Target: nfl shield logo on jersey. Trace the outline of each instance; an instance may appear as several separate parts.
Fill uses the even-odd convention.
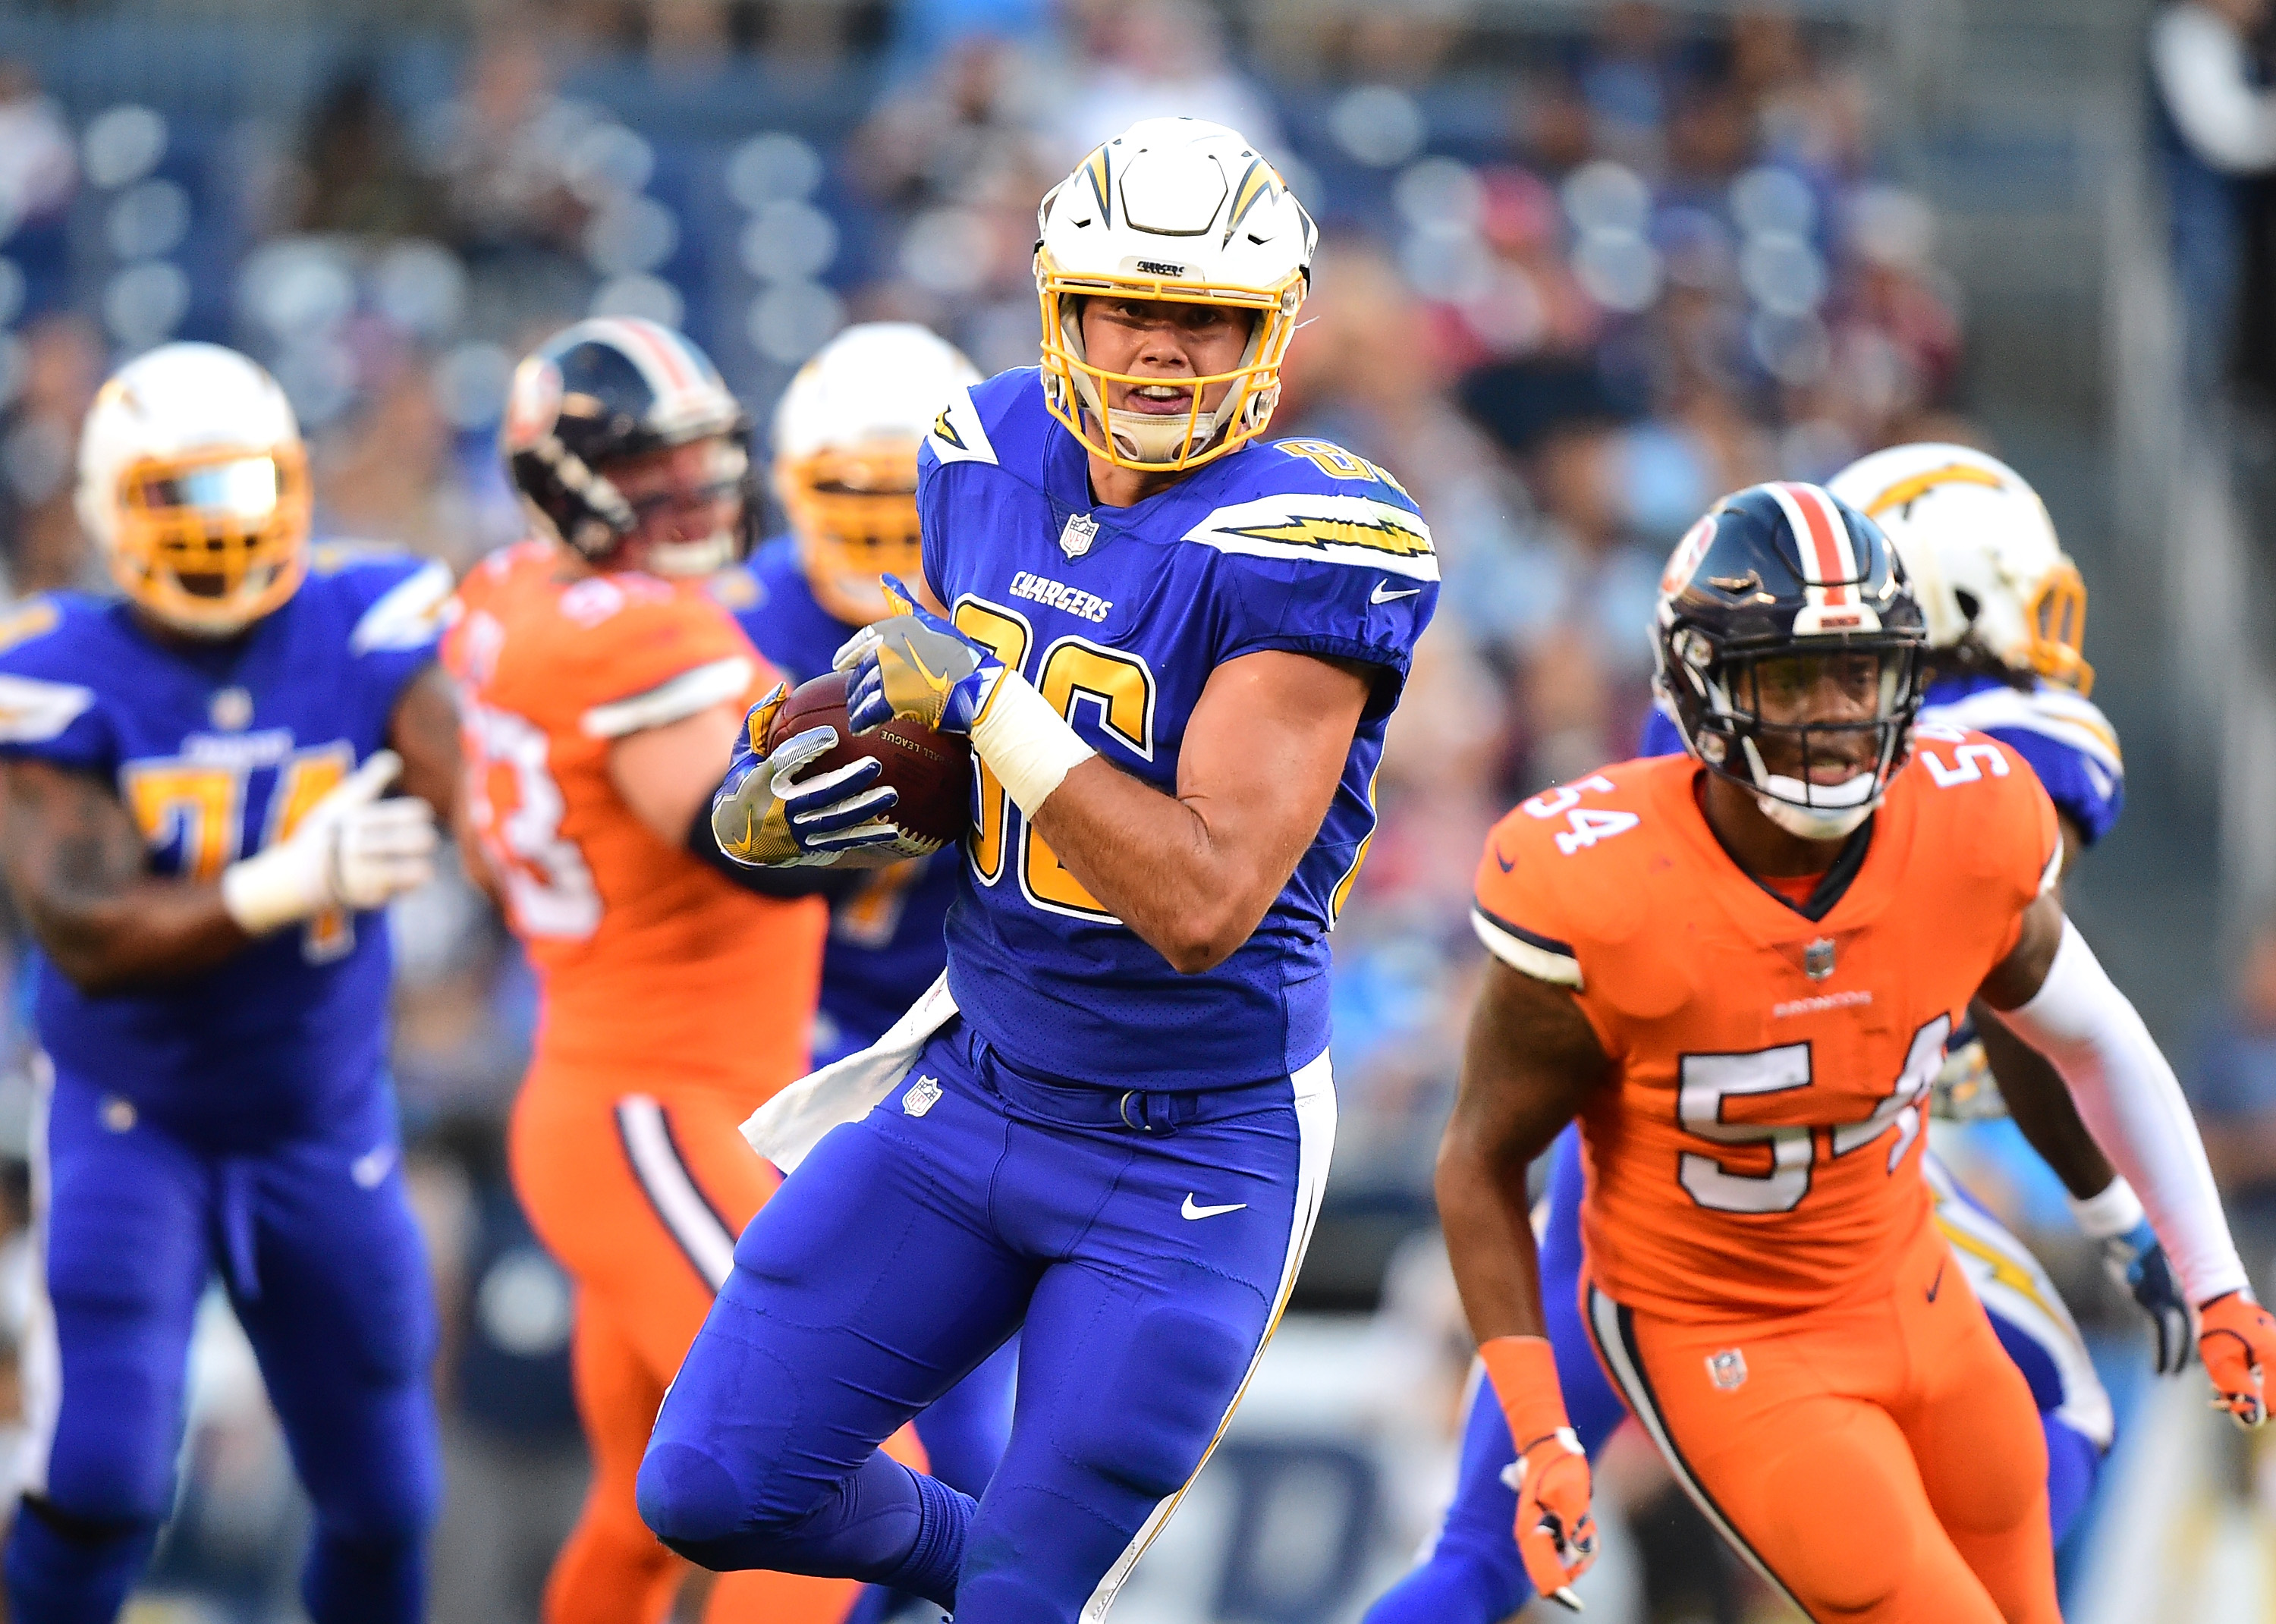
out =
[[[1748,1371],[1742,1352],[1736,1349],[1726,1349],[1710,1355],[1705,1362],[1711,1382],[1718,1389],[1727,1392],[1735,1391],[1747,1380]]]
[[[1823,981],[1832,975],[1835,968],[1835,944],[1829,938],[1821,937],[1809,943],[1804,950],[1803,965],[1805,974],[1811,981]]]
[[[1071,513],[1059,535],[1058,543],[1064,553],[1071,559],[1079,558],[1086,555],[1095,542],[1098,529],[1097,520],[1089,513]]]
[[[914,1118],[922,1118],[942,1097],[943,1090],[937,1078],[928,1074],[920,1077],[917,1082],[904,1095],[903,1108],[906,1115]]]

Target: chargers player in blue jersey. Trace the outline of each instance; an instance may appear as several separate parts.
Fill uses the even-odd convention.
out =
[[[894,613],[880,577],[919,578],[922,570],[916,489],[920,447],[944,404],[981,376],[954,346],[914,323],[875,323],[847,328],[801,368],[778,406],[772,427],[774,485],[791,529],[762,543],[748,561],[715,578],[714,589],[767,660],[795,684],[830,671],[837,652],[856,632]],[[958,890],[960,854],[947,851],[836,877],[813,1046],[815,1062],[823,1065],[871,1047],[945,968],[945,917]],[[960,1490],[977,1496],[1001,1459],[1010,1419],[1014,1341],[928,1408],[916,1423],[931,1473]]]
[[[2114,825],[2123,801],[2123,769],[2114,732],[2086,694],[2092,675],[2080,654],[2086,593],[2035,491],[2007,465],[1971,448],[1923,443],[1874,453],[1837,475],[1827,489],[1882,525],[1906,563],[1927,618],[1932,664],[1919,727],[1981,730],[2011,746],[2032,765],[2056,806],[2068,863]],[[2181,1370],[2191,1345],[2188,1307],[2134,1192],[2094,1144],[2052,1066],[1979,1006],[1973,1033],[1956,1033],[1935,1091],[1939,1114],[1972,1120],[2012,1107],[2018,1125],[2068,1188],[2076,1220],[2152,1322],[2158,1371]],[[2113,1435],[2113,1412],[2075,1324],[2051,1281],[2025,1248],[1954,1180],[1931,1152],[1923,1166],[1938,1200],[1938,1219],[2009,1355],[2029,1380],[2047,1435],[2051,1525],[2058,1541],[2085,1505]],[[1496,1624],[1524,1604],[1532,1590],[1512,1533],[1518,1496],[1506,1478],[1515,1453],[1499,1405],[1478,1371],[1466,1414],[1456,1497],[1419,1564],[1370,1608],[1366,1624]],[[1577,1131],[1559,1135],[1536,1227],[1542,1241],[1543,1301],[1575,1433],[1592,1454],[1627,1414],[1597,1362],[1574,1299],[1582,1258],[1579,1217],[1583,1184]],[[1656,710],[1646,723],[1640,755],[1679,754],[1685,747],[1673,718]]]
[[[702,1564],[849,1574],[923,1595],[968,1624],[1061,1624],[1101,1618],[1218,1437],[1287,1298],[1316,1211],[1332,1135],[1325,935],[1373,829],[1369,778],[1438,580],[1427,527],[1388,474],[1325,442],[1264,442],[1316,231],[1271,167],[1232,130],[1166,118],[1144,122],[1097,149],[1043,201],[1036,263],[1045,361],[958,393],[935,420],[919,463],[923,580],[900,587],[901,610],[842,650],[857,730],[899,714],[968,736],[983,770],[947,929],[946,975],[878,1045],[789,1089],[753,1119],[753,1141],[797,1170],[741,1238],[732,1274],[664,1403],[640,1477],[641,1512],[669,1545]],[[722,848],[744,860],[785,866],[891,839],[893,793],[861,765],[803,780],[801,734],[763,761],[740,750],[714,808]],[[876,1445],[1018,1330],[1022,1334],[1017,1408],[1006,1458],[978,1504],[879,1454]]]
[[[35,1018],[51,1077],[34,1149],[41,1291],[25,1348],[28,1452],[4,1569],[10,1616],[49,1624],[109,1624],[143,1567],[172,1502],[187,1350],[198,1301],[216,1274],[249,1338],[316,1517],[302,1597],[315,1624],[409,1624],[423,1616],[423,1541],[440,1494],[438,1452],[429,1379],[435,1323],[423,1248],[405,1195],[385,1055],[391,959],[382,905],[430,875],[436,811],[451,808],[458,763],[455,710],[432,662],[448,572],[413,559],[310,545],[306,454],[284,394],[257,365],[218,346],[177,343],[136,359],[102,386],[81,436],[79,510],[125,596],[115,601],[62,593],[17,607],[0,626],[0,747],[8,808],[4,877],[41,949]],[[379,798],[399,771],[408,795]]]

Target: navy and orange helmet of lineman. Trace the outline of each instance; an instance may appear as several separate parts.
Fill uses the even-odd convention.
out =
[[[1657,685],[1693,754],[1711,770],[1752,791],[1764,815],[1803,839],[1846,837],[1869,816],[1908,755],[1912,725],[1921,702],[1927,623],[1894,549],[1875,523],[1815,484],[1773,482],[1726,496],[1679,542],[1661,581],[1656,628]],[[1830,681],[1841,698],[1830,706],[1809,698]]]
[[[704,353],[684,335],[653,321],[605,316],[580,322],[557,333],[520,361],[512,377],[500,429],[500,450],[511,480],[540,528],[596,565],[611,566],[621,546],[641,528],[643,515],[609,479],[610,466],[674,447],[704,445],[704,486],[735,519],[713,535],[646,547],[640,565],[663,574],[698,576],[716,572],[748,551],[759,509],[750,456],[751,420]]]

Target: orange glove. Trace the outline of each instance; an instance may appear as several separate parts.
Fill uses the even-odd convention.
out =
[[[1597,1549],[1596,1529],[1589,1508],[1590,1476],[1588,1461],[1568,1422],[1550,1343],[1539,1336],[1505,1336],[1488,1340],[1480,1350],[1516,1445],[1517,1459],[1503,1477],[1519,1494],[1514,1535],[1528,1575],[1538,1593],[1578,1612],[1582,1604],[1568,1585],[1593,1563]]]
[[[2276,1364],[2276,1320],[2244,1290],[2232,1292],[2206,1303],[2200,1309],[2198,1346],[2206,1373],[2215,1390],[2214,1408],[2227,1410],[2241,1427],[2250,1429],[2260,1427],[2268,1415],[2263,1370]]]

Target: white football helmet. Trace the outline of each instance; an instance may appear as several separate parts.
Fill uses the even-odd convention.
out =
[[[211,639],[232,635],[290,600],[304,576],[312,507],[307,457],[293,411],[278,384],[261,366],[238,353],[211,344],[183,342],[161,345],[126,364],[103,384],[88,412],[80,436],[76,511],[120,588],[148,615],[181,632]]]
[[[1035,267],[1043,327],[1043,373],[1049,408],[1094,453],[1119,467],[1149,471],[1192,468],[1222,455],[1263,431],[1279,396],[1279,368],[1307,287],[1317,228],[1274,171],[1235,131],[1188,118],[1142,120],[1092,153],[1042,201]],[[1164,379],[1108,373],[1086,360],[1080,323],[1081,298],[1099,295],[1236,307],[1257,313],[1239,368],[1191,380],[1192,409],[1180,417],[1107,411],[1105,385],[1110,383],[1161,384]],[[1225,385],[1218,405],[1204,410],[1205,392]]]
[[[778,406],[773,426],[775,488],[790,518],[803,567],[822,607],[849,624],[868,624],[893,613],[878,580],[886,572],[912,581],[922,573],[915,490],[918,446],[957,390],[981,380],[977,369],[957,348],[916,323],[892,322],[854,325],[838,335],[800,369]]]
[[[1942,649],[1970,641],[2012,672],[2036,674],[2087,694],[2094,674],[2081,653],[2088,594],[2076,565],[2063,550],[2043,503],[2030,485],[2006,464],[1979,451],[1956,444],[1925,443],[1890,448],[1855,461],[1827,483],[1832,493],[1879,523],[1899,549],[1927,618],[1931,648]]]

